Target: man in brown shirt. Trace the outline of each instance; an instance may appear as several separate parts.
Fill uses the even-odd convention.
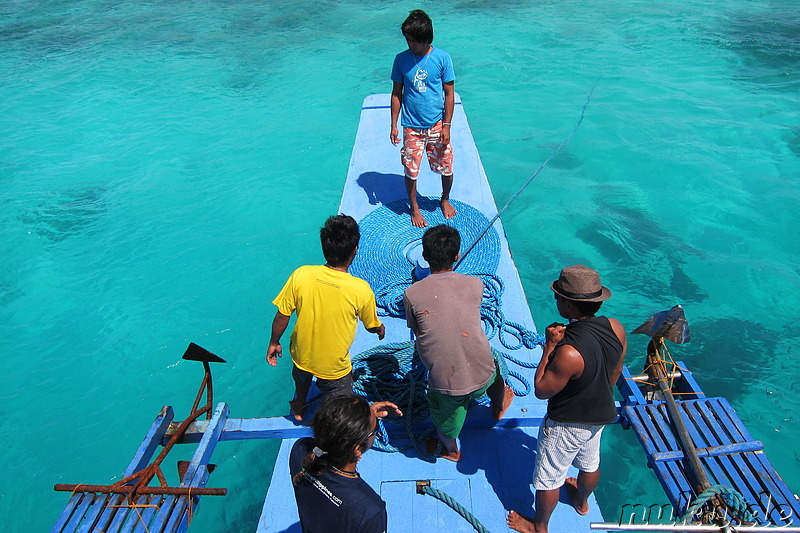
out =
[[[448,452],[441,457],[458,462],[461,456],[456,440],[463,426],[469,403],[487,393],[490,399],[495,419],[501,419],[513,399],[513,392],[505,383],[497,369],[481,322],[480,309],[484,286],[479,278],[453,272],[453,265],[459,259],[460,235],[456,229],[446,225],[439,225],[427,230],[423,237],[423,257],[430,265],[431,275],[409,287],[405,293],[404,301],[408,325],[417,337],[416,344],[421,360],[429,371],[429,384],[428,399],[431,415],[439,437]]]

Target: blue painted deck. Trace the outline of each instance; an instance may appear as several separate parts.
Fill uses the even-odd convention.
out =
[[[539,424],[546,411],[546,402],[538,400],[532,394],[516,399],[502,421],[493,427],[488,407],[477,406],[471,410],[461,440],[463,459],[459,464],[440,459],[433,464],[421,459],[414,450],[396,453],[370,450],[359,464],[359,472],[387,503],[390,532],[437,531],[474,531],[466,521],[434,497],[416,494],[416,480],[431,480],[432,486],[447,493],[471,512],[489,531],[508,531],[505,521],[506,511],[512,509],[532,515],[533,495],[531,480]],[[365,99],[339,212],[348,214],[360,221],[378,209],[406,198],[398,147],[389,142],[389,94],[371,95]],[[489,219],[498,212],[460,100],[457,96],[452,132],[455,159],[452,198],[475,208]],[[288,470],[288,454],[294,440],[285,440],[282,445],[258,526],[258,532],[300,531]],[[500,241],[500,256],[497,274],[505,283],[503,310],[507,318],[530,329],[536,329],[499,220],[494,225]],[[558,505],[551,522],[553,531],[588,531],[590,522],[603,520],[597,506],[592,500],[592,513],[581,517],[568,505]],[[410,333],[403,318],[382,317],[386,325],[386,337],[380,344],[409,341]],[[440,177],[430,172],[424,162],[417,186],[422,197],[439,197],[441,190]],[[494,338],[491,346],[527,362],[539,363],[540,349],[508,351]],[[350,353],[357,354],[376,345],[377,338],[360,329]],[[406,212],[395,215],[411,226]],[[532,382],[533,369],[520,371]],[[362,236],[360,251],[369,245]],[[462,250],[471,243],[463,242]]]

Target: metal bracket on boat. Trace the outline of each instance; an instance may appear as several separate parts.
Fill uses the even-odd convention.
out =
[[[144,468],[111,485],[61,484],[56,484],[53,490],[71,492],[125,494],[131,499],[138,495],[186,495],[190,496],[213,495],[227,495],[227,489],[221,488],[193,487],[169,487],[160,466],[174,445],[180,440],[191,424],[205,413],[207,419],[211,419],[213,402],[213,387],[210,362],[226,363],[226,361],[209,351],[192,342],[190,343],[182,357],[182,359],[203,362],[204,376],[190,413],[174,431],[156,459]],[[154,476],[158,478],[160,486],[152,487],[148,485]],[[206,393],[206,404],[201,407],[199,405],[205,389]],[[208,464],[209,473],[216,466]],[[181,462],[178,463],[179,473],[181,469]]]
[[[416,493],[419,494],[424,494],[424,488],[426,487],[430,487],[431,485],[431,481],[429,480],[417,480],[416,483]]]
[[[643,382],[648,380],[653,377],[648,373],[644,373],[642,374],[632,375],[631,377],[634,381]],[[668,378],[673,381],[683,378],[683,373],[679,370],[675,370],[667,374]]]

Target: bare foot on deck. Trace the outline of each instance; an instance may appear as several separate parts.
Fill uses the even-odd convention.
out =
[[[443,453],[438,457],[455,462],[459,462],[461,458],[461,454],[462,455],[460,451],[456,452],[449,452],[445,454],[443,450]]]
[[[461,451],[449,452],[445,445],[438,439],[433,437],[428,437],[425,444],[427,452],[432,455],[435,455],[439,446],[441,447],[437,457],[456,462],[460,461],[461,457]]]
[[[305,404],[301,404],[301,400],[297,399],[292,399],[294,400],[289,401],[291,412],[296,421],[301,422],[304,418]]]
[[[415,211],[413,209],[411,212],[411,221],[413,226],[422,228],[427,226],[428,224],[426,220],[419,209]]]
[[[448,220],[453,218],[457,212],[448,199],[442,199],[440,203],[444,218]]]
[[[565,481],[565,487],[569,496],[572,505],[580,515],[587,515],[589,512],[589,505],[587,500],[580,502],[579,492],[577,486],[577,479],[573,477],[568,477]]]
[[[498,406],[494,404],[498,402],[492,402],[493,415],[496,420],[500,420],[511,405],[515,396],[513,390],[507,385],[505,385],[504,388],[502,400]]]
[[[535,529],[532,521],[529,519],[512,510],[507,514],[507,521],[508,527],[516,531],[524,533],[535,533]]]

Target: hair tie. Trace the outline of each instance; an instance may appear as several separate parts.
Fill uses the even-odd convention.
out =
[[[316,457],[320,457],[328,453],[319,448],[320,447],[315,446],[312,451]]]

